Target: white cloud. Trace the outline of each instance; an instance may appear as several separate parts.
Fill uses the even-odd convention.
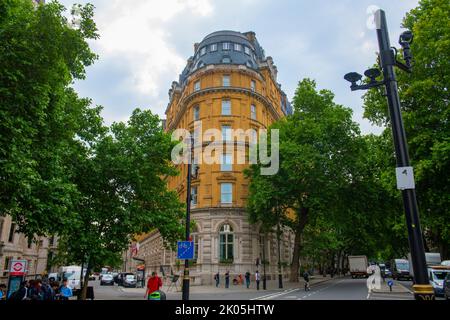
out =
[[[153,97],[157,96],[162,88],[159,87],[159,79],[164,73],[178,74],[186,62],[186,58],[179,55],[170,44],[169,30],[165,30],[164,23],[186,14],[202,17],[210,15],[214,9],[208,0],[135,0],[131,1],[113,0],[106,4],[102,11],[97,11],[97,24],[101,38],[94,45],[96,50],[100,55],[102,59],[114,59],[116,63],[125,64],[129,70],[127,78],[123,79],[121,84],[126,90],[130,90],[142,95]]]

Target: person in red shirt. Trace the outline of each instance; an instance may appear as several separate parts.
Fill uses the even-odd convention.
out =
[[[152,276],[148,279],[147,286],[147,288],[145,298],[149,298],[147,297],[152,293],[156,291],[159,291],[160,287],[162,287],[162,281],[160,277],[158,276],[156,272],[152,272]]]

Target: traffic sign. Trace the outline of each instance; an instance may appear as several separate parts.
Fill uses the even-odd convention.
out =
[[[398,167],[397,166],[396,171],[397,189],[402,190],[411,189],[415,189],[414,175],[413,171],[413,167],[409,166],[410,167]]]
[[[194,259],[194,242],[192,241],[178,241],[177,244],[177,257],[178,259],[187,260]]]
[[[10,264],[10,268],[9,273],[10,271],[10,276],[20,276],[26,274],[27,260],[12,260]]]

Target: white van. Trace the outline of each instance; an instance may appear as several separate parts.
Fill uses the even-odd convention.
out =
[[[450,273],[450,267],[438,265],[436,266],[432,266],[428,268],[429,276],[429,280],[434,290],[436,296],[443,296],[444,294],[444,281],[447,274]]]
[[[68,286],[73,290],[73,294],[76,295],[76,292],[80,290],[80,288],[81,266],[65,266],[59,268],[59,272],[58,272],[60,280],[67,279],[68,281]]]

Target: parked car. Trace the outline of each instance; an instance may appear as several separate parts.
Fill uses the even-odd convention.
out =
[[[444,295],[445,299],[449,300],[450,298],[450,273],[448,273],[445,278],[444,283]]]
[[[135,288],[137,283],[137,280],[135,275],[133,274],[127,274],[123,280],[123,287]]]
[[[114,285],[114,280],[112,274],[103,274],[101,279],[100,281],[100,285]]]
[[[132,273],[123,272],[125,273],[120,273],[118,274],[116,283],[120,286],[123,286],[124,281],[127,275],[135,275]]]
[[[387,266],[386,264],[380,263],[379,265],[382,276],[384,273],[384,277],[391,277],[392,275],[392,274],[390,270]]]

